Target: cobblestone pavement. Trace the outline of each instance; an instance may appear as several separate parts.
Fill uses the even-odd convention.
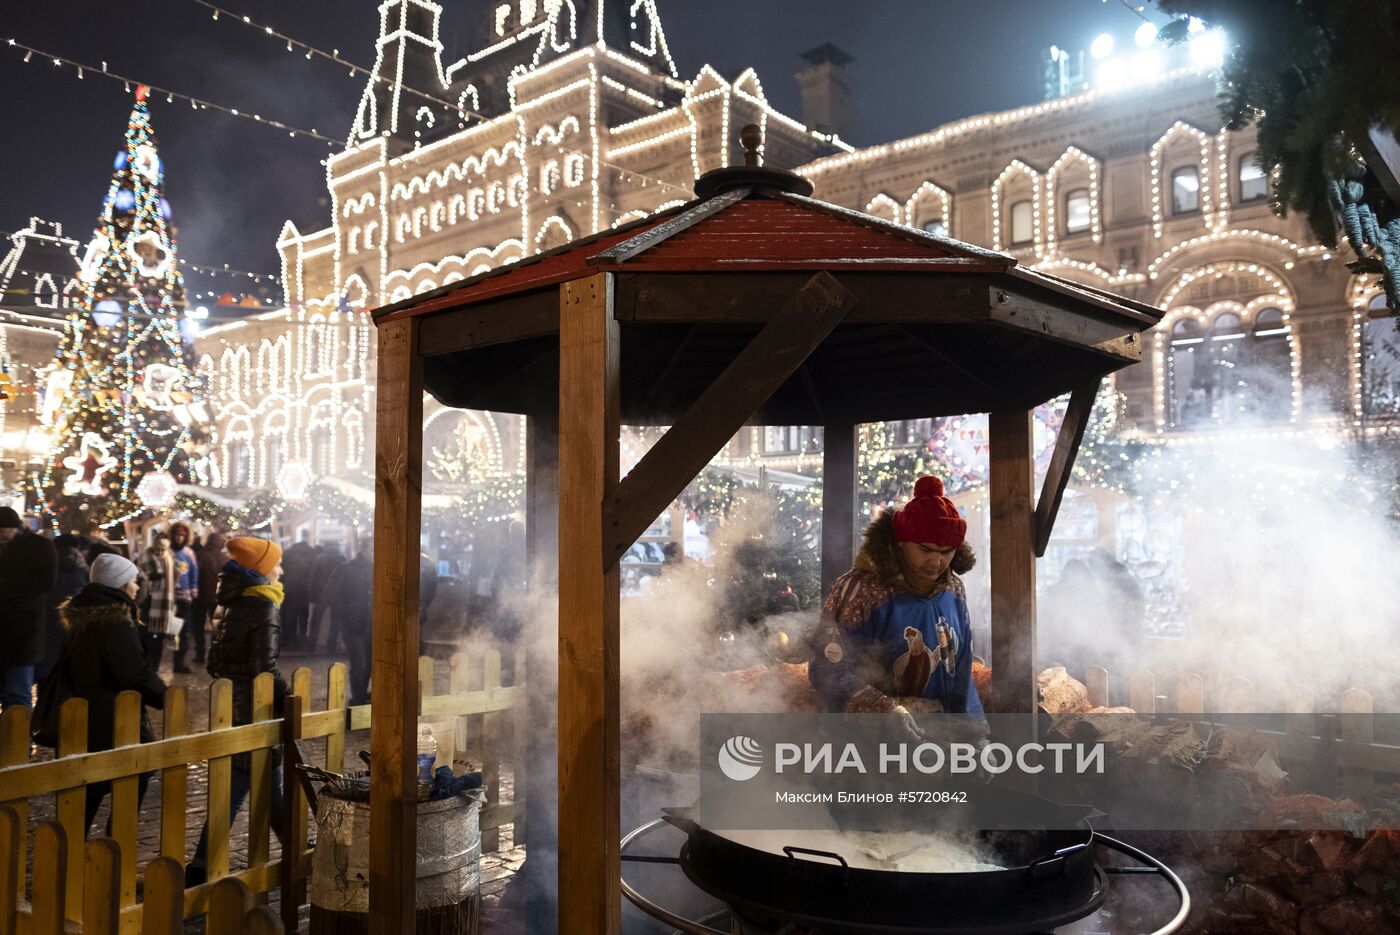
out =
[[[515,915],[500,907],[500,896],[524,860],[524,847],[514,845],[511,825],[501,827],[500,850],[481,857],[481,890],[484,908],[483,931],[493,935],[511,935],[520,930]],[[138,866],[143,866],[160,852],[161,782],[158,774],[152,778],[143,801],[138,827]],[[201,730],[208,722],[208,677],[198,665],[194,674],[173,674],[168,651],[159,675],[170,684],[186,687],[190,729]],[[186,856],[192,856],[205,820],[207,796],[207,763],[191,764],[187,774]],[[326,674],[331,664],[346,658],[327,655],[301,655],[284,653],[281,669],[289,681],[294,670],[305,665],[312,673],[312,711],[325,710]],[[242,809],[230,830],[230,868],[236,872],[247,868],[248,841],[247,808]],[[51,795],[29,799],[30,842],[36,822],[54,817],[55,798]],[[369,730],[347,733],[345,762],[358,764],[357,752],[369,749]],[[108,818],[110,798],[99,810],[90,832],[94,836],[104,833]],[[501,781],[501,798],[508,801],[512,798],[513,776],[504,769]],[[150,711],[151,723],[158,738],[161,732],[160,711]],[[280,859],[280,845],[274,834],[270,843],[271,860]],[[49,759],[53,753],[45,748],[35,748],[34,760]],[[302,931],[307,930],[309,909],[302,906]],[[202,921],[187,926],[189,933],[202,931]],[[278,894],[270,894],[269,905],[278,907]],[[446,690],[445,675],[441,673],[439,690]],[[319,743],[312,750],[320,753]]]

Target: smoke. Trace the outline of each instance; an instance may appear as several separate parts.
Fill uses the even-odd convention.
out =
[[[1103,664],[1120,689],[1134,670],[1147,667],[1157,675],[1157,691],[1175,700],[1175,680],[1180,673],[1197,673],[1205,680],[1205,710],[1224,711],[1230,706],[1224,687],[1233,678],[1253,683],[1255,711],[1290,711],[1303,687],[1313,690],[1317,712],[1339,711],[1343,690],[1357,687],[1373,693],[1377,711],[1400,702],[1387,674],[1400,662],[1400,647],[1392,637],[1400,593],[1400,580],[1387,569],[1399,543],[1390,515],[1394,507],[1378,488],[1389,485],[1395,469],[1388,459],[1313,433],[1252,432],[1243,427],[1227,437],[1152,447],[1134,466],[1137,490],[1150,493],[1141,504],[1097,496],[1100,524],[1116,520],[1116,541],[1103,542],[1116,556],[1079,550],[1080,564],[1067,562],[1062,570],[1042,559],[1041,576],[1059,578],[1041,589],[1037,652],[1043,662],[1064,661],[1081,677],[1084,664]]]

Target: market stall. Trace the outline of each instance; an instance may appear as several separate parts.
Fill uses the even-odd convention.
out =
[[[619,559],[742,425],[751,424],[824,426],[823,579],[846,569],[854,551],[856,426],[873,421],[989,411],[992,664],[997,674],[989,710],[1024,713],[1034,710],[1034,559],[1045,547],[1096,392],[1103,377],[1141,359],[1141,334],[1161,317],[1154,308],[1020,267],[1016,258],[900,226],[813,199],[811,184],[791,173],[759,166],[757,127],[742,132],[748,164],[710,172],[698,181],[693,202],[379,310],[376,479],[371,909],[377,931],[408,931],[413,915],[418,564],[424,390],[448,406],[519,413],[528,416],[527,536],[531,557],[556,556],[558,599],[558,907],[573,933],[611,933],[619,926]],[[1033,408],[1066,392],[1073,395],[1038,499],[1033,488]],[[620,424],[671,426],[625,478],[617,477]]]

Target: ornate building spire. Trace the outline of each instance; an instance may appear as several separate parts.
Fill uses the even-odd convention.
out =
[[[362,95],[348,142],[351,147],[377,137],[387,137],[399,143],[396,150],[415,145],[446,119],[445,108],[438,102],[447,98],[447,80],[442,71],[439,20],[442,7],[431,0],[386,0],[379,7],[381,21],[374,68]]]

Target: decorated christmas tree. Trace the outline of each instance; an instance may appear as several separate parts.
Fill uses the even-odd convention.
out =
[[[94,235],[83,259],[79,290],[72,297],[66,329],[55,361],[42,379],[40,412],[54,439],[43,470],[33,481],[39,509],[61,532],[110,525],[172,502],[176,484],[189,480],[189,457],[206,418],[186,332],[182,328],[185,298],[170,221],[170,208],[162,193],[163,172],[147,106],[148,88],[140,86]]]

